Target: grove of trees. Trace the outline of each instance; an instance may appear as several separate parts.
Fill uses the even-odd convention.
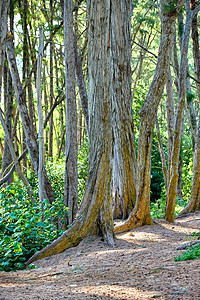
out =
[[[22,182],[26,207],[38,205],[38,224],[52,223],[59,234],[41,245],[28,255],[26,265],[38,259],[61,252],[70,247],[76,246],[86,236],[100,234],[108,245],[115,246],[115,234],[127,231],[140,226],[154,224],[153,217],[164,217],[169,222],[174,222],[174,217],[200,210],[200,63],[198,17],[200,6],[197,0],[151,0],[147,1],[115,0],[12,0],[8,1],[0,0],[0,96],[0,161],[1,165],[0,186],[1,198],[6,207],[10,205],[7,200],[10,196],[8,188]],[[4,237],[8,217],[16,218],[15,209],[8,215],[4,214],[4,205],[0,203],[0,228]],[[114,219],[124,219],[121,225],[114,226]],[[62,165],[62,173],[55,179],[56,170]],[[9,229],[15,237],[18,229]],[[22,241],[18,242],[18,246],[23,253]],[[48,217],[44,212],[47,207],[52,207],[48,211]],[[18,199],[13,191],[12,199]]]

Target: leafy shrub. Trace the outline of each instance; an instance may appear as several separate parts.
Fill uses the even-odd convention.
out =
[[[43,248],[50,243],[62,233],[62,229],[58,229],[57,225],[55,221],[60,212],[62,222],[65,210],[61,202],[57,201],[51,205],[49,204],[48,200],[44,200],[43,207],[43,211],[42,213],[39,202],[37,199],[36,204],[32,205],[29,197],[24,186],[20,183],[15,183],[1,190],[0,203],[0,271],[7,271],[23,269],[23,263],[36,252]]]
[[[64,158],[56,162],[49,161],[46,165],[47,174],[51,182],[55,198],[55,203],[49,204],[48,200],[43,200],[43,208],[42,212],[38,197],[38,179],[35,173],[29,170],[28,179],[32,187],[36,201],[37,202],[33,205],[26,189],[20,181],[2,189],[0,195],[0,271],[7,271],[23,269],[24,262],[36,252],[40,250],[50,243],[63,232],[61,224],[66,223],[66,214],[68,214],[68,208],[64,207],[63,201],[64,193],[65,162]],[[78,158],[79,203],[81,201],[85,188],[89,166],[88,159],[89,144],[87,140],[79,149]]]
[[[174,260],[175,261],[182,261],[194,259],[200,258],[200,245],[195,245],[191,247],[188,250],[183,252],[182,255],[178,255]]]
[[[162,197],[154,202],[152,202],[150,203],[151,209],[151,214],[153,218],[157,218],[157,219],[161,218],[165,218],[166,200],[166,198],[165,193],[161,193],[161,195]],[[176,200],[175,212],[175,216],[177,216],[186,205],[187,204],[184,200],[177,197]]]

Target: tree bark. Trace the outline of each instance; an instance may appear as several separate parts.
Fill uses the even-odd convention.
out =
[[[65,49],[65,81],[66,103],[66,148],[65,177],[64,200],[66,205],[69,209],[70,215],[67,216],[68,224],[69,226],[73,221],[78,209],[78,182],[77,159],[77,153],[78,149],[77,140],[77,112],[76,103],[75,80],[75,69],[74,46],[73,23],[73,0],[68,1],[64,0],[64,27]]]
[[[177,194],[178,172],[179,155],[180,151],[181,136],[181,132],[184,107],[186,92],[186,82],[187,58],[188,50],[189,36],[191,27],[192,19],[194,15],[194,10],[192,14],[191,12],[188,0],[186,0],[186,18],[181,51],[181,57],[179,73],[179,103],[177,111],[176,121],[175,128],[175,133],[173,146],[172,161],[170,172],[170,178],[168,191],[167,196],[167,203],[165,220],[174,223],[174,219],[175,203]]]
[[[140,112],[141,121],[139,133],[138,150],[138,175],[137,200],[134,208],[127,221],[123,224],[115,228],[115,233],[120,233],[146,224],[153,225],[153,222],[150,213],[150,186],[151,164],[151,150],[153,130],[157,114],[157,110],[162,94],[167,74],[166,70],[169,66],[172,41],[174,33],[174,26],[176,17],[182,7],[184,1],[178,1],[177,6],[172,9],[170,5],[171,1],[160,1],[161,22],[162,26],[161,34],[161,38],[158,56],[157,64],[153,80],[148,93],[143,107]]]
[[[118,1],[120,6],[120,10],[116,7],[116,3],[111,6],[111,13],[109,23],[110,28],[112,28],[109,38],[108,45],[111,51],[112,67],[111,71],[112,77],[112,108],[114,112],[112,115],[112,124],[114,143],[113,155],[112,166],[113,164],[112,181],[112,194],[114,202],[114,208],[121,206],[121,210],[117,215],[117,211],[114,210],[114,217],[118,217],[127,218],[134,206],[136,201],[136,172],[137,168],[136,161],[136,154],[132,113],[131,77],[131,8],[132,10],[131,1],[126,1],[122,5],[122,1]]]
[[[98,1],[92,0],[88,0],[88,17],[89,21],[88,38],[88,68],[89,72],[88,93],[89,131],[90,149],[90,167],[86,189],[79,211],[76,218],[68,230],[59,238],[50,245],[30,258],[26,265],[38,259],[57,253],[59,253],[70,247],[77,245],[84,237],[101,232],[105,241],[114,247],[114,233],[112,213],[111,178],[112,174],[113,138],[120,135],[125,136],[127,131],[127,139],[131,138],[130,133],[131,112],[130,107],[130,95],[122,101],[122,97],[127,94],[121,94],[121,86],[129,71],[130,54],[126,55],[127,48],[119,46],[126,45],[131,41],[127,41],[128,34],[123,37],[120,23],[118,17],[124,20],[125,16],[130,15],[130,9],[131,1],[127,1],[115,0],[111,2],[106,0]],[[118,124],[113,123],[120,115],[124,104],[124,115],[119,128],[122,131],[114,134],[114,127],[118,128]],[[122,144],[122,154],[129,153],[126,149],[126,145]],[[127,157],[123,167],[130,168]],[[120,54],[114,57],[116,49],[120,50]],[[121,66],[121,61],[122,57],[126,59]],[[123,24],[125,28],[125,32],[127,33],[127,25]],[[132,175],[129,168],[126,172]],[[125,87],[128,84],[124,82]],[[126,21],[130,20],[129,16]],[[120,100],[123,104],[119,104]],[[123,48],[125,52],[123,55]]]
[[[44,125],[43,120],[42,101],[41,80],[42,63],[43,51],[43,29],[41,26],[40,30],[39,51],[37,61],[37,75],[36,79],[37,97],[38,118],[39,120],[39,132],[38,136],[39,140],[39,163],[38,172],[39,192],[39,198],[41,210],[43,207],[43,200],[48,197],[47,196],[44,187],[44,174],[45,162],[44,141]]]
[[[4,56],[6,39],[7,31],[7,25],[8,13],[8,9],[10,4],[10,0],[6,1],[2,0],[0,0],[0,16],[1,20],[0,25],[0,97],[1,95],[2,78],[3,72]]]
[[[5,126],[7,127],[11,140],[13,139],[12,134],[12,106],[13,102],[12,89],[12,84],[10,72],[8,68],[6,63],[5,62],[4,69],[4,93],[5,121]],[[5,172],[11,163],[12,159],[7,141],[5,138],[4,143],[3,152],[1,168],[0,178],[4,176],[5,176],[6,172]],[[12,181],[12,176],[7,183],[9,185]]]
[[[54,92],[53,89],[53,81],[54,83],[53,76],[53,45],[51,41],[50,44],[50,92],[49,99],[50,107],[52,107],[53,103]],[[49,151],[48,155],[53,161],[53,114],[52,114],[49,121]],[[50,24],[51,28],[50,35],[50,39],[51,39],[53,24],[53,0],[50,0]]]

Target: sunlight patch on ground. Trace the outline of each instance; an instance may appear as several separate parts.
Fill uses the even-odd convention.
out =
[[[101,285],[103,284],[97,282],[96,285],[92,286],[86,286],[78,290],[77,292],[87,294],[99,296],[105,296],[110,298],[108,299],[147,299],[152,297],[154,298],[163,296],[162,295],[159,291],[145,291],[136,287],[132,286],[132,287],[128,286],[129,283],[124,282],[124,285],[121,285],[119,281],[119,283],[115,283],[112,285]],[[89,292],[92,291],[92,293]]]
[[[121,239],[126,239],[126,241],[128,237],[130,242],[134,242],[134,240],[149,241],[155,242],[158,241],[158,242],[162,241],[166,241],[168,240],[162,237],[158,234],[153,233],[139,232],[133,231],[135,232],[133,232],[120,236]],[[131,240],[130,238],[131,236]]]

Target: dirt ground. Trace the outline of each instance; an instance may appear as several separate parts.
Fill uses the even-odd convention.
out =
[[[175,257],[183,252],[183,250],[176,250],[177,246],[187,241],[192,239],[192,232],[199,232],[200,228],[200,212],[177,220],[174,224],[170,224],[162,220],[156,220],[157,224],[153,226],[145,226],[134,230],[125,234],[117,235],[116,248],[110,248],[98,237],[90,237],[82,241],[77,247],[67,250],[61,254],[35,262],[36,269],[8,273],[4,272],[0,272],[0,299],[7,299],[11,300],[24,299],[114,299],[153,299],[157,298],[162,299],[200,299],[200,259],[180,262],[173,262]]]

